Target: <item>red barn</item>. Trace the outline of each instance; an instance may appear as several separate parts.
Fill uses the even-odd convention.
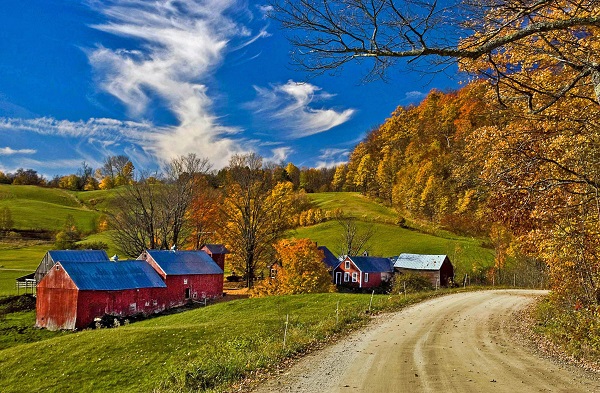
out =
[[[223,271],[224,269],[225,259],[225,255],[229,253],[229,252],[225,246],[220,244],[206,244],[200,249],[207,253],[217,264]]]
[[[375,288],[392,279],[394,270],[391,260],[387,258],[362,256],[363,257],[353,256],[347,256],[340,262],[334,270],[334,281],[336,285],[357,288]]]
[[[404,253],[397,257],[394,263],[394,269],[399,273],[406,273],[410,272],[422,275],[428,279],[435,288],[442,286],[447,286],[454,276],[453,266],[447,255],[434,255],[412,254]]]
[[[193,299],[213,298],[222,296],[223,290],[223,271],[211,257],[205,251],[169,250],[146,250],[138,259],[146,260],[158,273],[166,283],[167,289],[164,299],[168,308],[182,305]]]
[[[166,291],[166,286],[159,274],[147,263],[143,261],[102,262],[86,263],[65,261],[55,263],[37,286],[36,313],[36,326],[51,330],[66,329],[81,329],[90,326],[96,318],[106,315],[130,316],[137,314],[149,314],[164,310],[167,304],[162,300]]]

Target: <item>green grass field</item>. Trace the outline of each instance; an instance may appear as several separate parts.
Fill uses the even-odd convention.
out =
[[[398,214],[394,210],[379,204],[358,193],[352,192],[343,192],[335,193],[331,192],[329,193],[321,193],[307,194],[311,201],[318,207],[324,210],[329,210],[342,209],[344,213],[355,217],[365,221],[373,221],[394,224],[398,218]]]
[[[143,392],[224,391],[232,384],[260,369],[273,367],[287,356],[303,351],[314,343],[328,340],[332,335],[364,324],[368,319],[369,295],[337,294],[316,294],[238,300],[153,319],[113,329],[90,330],[61,336],[29,344],[18,344],[0,351],[0,384],[3,392],[99,392],[114,391]],[[373,310],[394,310],[433,294],[429,293],[405,297],[378,295],[374,297]],[[290,316],[285,349],[283,343],[286,316]],[[336,323],[336,307],[339,303],[340,310],[338,323]],[[32,318],[25,313],[16,317],[24,319]]]
[[[101,190],[87,191],[77,192],[73,193],[78,200],[85,205],[90,208],[102,211],[108,210],[113,199],[117,197],[119,189],[112,189],[110,190]]]
[[[435,231],[436,235],[428,234],[415,230],[403,228],[393,224],[396,217],[395,211],[378,204],[356,193],[321,193],[309,195],[312,201],[318,206],[325,210],[340,208],[345,212],[359,218],[358,227],[363,230],[370,226],[374,228],[374,234],[368,244],[369,255],[389,257],[402,253],[447,254],[454,265],[456,277],[460,278],[466,273],[473,271],[473,267],[490,266],[494,260],[494,250],[482,247],[482,239],[458,236],[445,231]],[[337,255],[341,249],[341,229],[338,223],[334,220],[307,227],[302,227],[288,233],[287,237],[309,238],[321,245],[325,245]]]
[[[93,232],[96,228],[100,213],[92,210],[81,204],[73,194],[67,191],[33,186],[0,185],[0,208],[8,207],[11,211],[15,229],[39,229],[53,231],[57,231],[62,228],[68,215],[72,215],[79,229],[84,232]]]

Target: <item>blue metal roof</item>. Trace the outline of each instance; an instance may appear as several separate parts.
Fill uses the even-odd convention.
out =
[[[147,252],[167,275],[183,275],[206,274],[223,274],[223,270],[219,267],[207,253],[203,251],[197,251],[179,250],[175,251],[163,250],[147,250]]]
[[[325,256],[324,260],[323,261],[327,266],[331,268],[335,268],[339,265],[340,261],[326,246],[319,246],[318,249],[323,251]]]
[[[55,262],[73,261],[80,262],[92,262],[109,261],[108,256],[104,250],[49,250],[48,253],[51,259]]]
[[[367,257],[353,256],[349,259],[363,272],[371,273],[372,272],[393,272],[393,265],[392,261],[388,258],[376,257]]]
[[[447,256],[448,255],[434,255],[412,254],[404,253],[399,255],[396,259],[394,263],[394,267],[398,268],[402,268],[416,270],[439,270]]]
[[[129,261],[111,262],[111,261],[92,263],[82,263],[70,261],[63,261],[58,263],[60,263],[77,287],[81,290],[120,290],[144,288],[163,288],[167,286],[157,272],[145,261]]]
[[[224,245],[220,244],[205,244],[202,248],[206,247],[212,254],[227,254],[230,252],[229,251]]]

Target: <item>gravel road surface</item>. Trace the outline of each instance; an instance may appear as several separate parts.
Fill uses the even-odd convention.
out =
[[[338,343],[309,355],[285,372],[255,389],[254,393],[281,392],[307,393],[312,392],[367,392],[371,393],[412,392],[507,392],[511,393],[528,392],[600,392],[600,382],[591,375],[559,362],[543,358],[534,352],[517,333],[515,319],[519,317],[517,312],[545,291],[505,290],[461,293],[437,298],[418,304],[396,313],[379,316],[380,320],[365,330],[354,333]]]

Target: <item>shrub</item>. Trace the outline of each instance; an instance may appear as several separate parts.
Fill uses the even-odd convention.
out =
[[[433,286],[429,280],[424,276],[420,274],[416,273],[405,273],[401,274],[397,274],[394,279],[394,282],[392,286],[392,293],[397,294],[404,293],[405,289],[407,293],[411,293],[427,291],[433,290]]]

